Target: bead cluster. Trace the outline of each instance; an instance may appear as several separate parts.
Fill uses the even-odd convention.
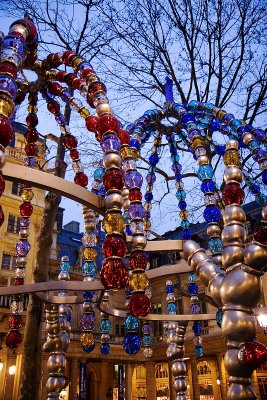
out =
[[[109,319],[109,315],[104,312],[102,312],[102,316],[101,321],[99,326],[101,334],[101,342],[100,351],[102,355],[106,355],[110,353],[110,347],[109,343],[110,337],[110,332],[112,327],[111,323]],[[103,306],[106,307],[109,305],[109,294],[106,290],[105,292],[102,301]]]

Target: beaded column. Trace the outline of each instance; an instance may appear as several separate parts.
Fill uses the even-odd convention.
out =
[[[177,394],[176,400],[186,400],[186,391],[187,387],[186,380],[186,365],[183,359],[184,355],[184,341],[186,330],[188,323],[187,321],[183,321],[178,323],[175,321],[171,321],[167,323],[168,334],[168,338],[167,340],[168,346],[166,354],[169,359],[171,363],[171,371],[174,378],[174,388]],[[167,302],[167,310],[170,315],[176,315],[176,308],[174,291],[174,287],[171,280],[166,282]]]

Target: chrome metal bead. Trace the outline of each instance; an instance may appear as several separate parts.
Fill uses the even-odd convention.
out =
[[[176,392],[186,392],[187,386],[186,380],[181,378],[181,379],[178,378],[177,380],[176,378],[173,384],[173,386]]]
[[[110,193],[112,194],[108,194],[105,198],[105,208],[109,210],[120,210],[122,207],[123,203],[123,199],[121,195],[122,194],[116,193]]]
[[[129,199],[123,201],[123,206],[124,210],[129,210],[131,204]]]
[[[222,332],[226,340],[231,340],[239,342],[246,342],[253,341],[256,335],[255,321],[253,316],[245,312],[236,310],[232,310],[228,311],[225,311],[222,321]]]
[[[127,188],[123,188],[121,193],[123,197],[128,197],[129,195],[129,190]]]
[[[220,272],[220,270],[218,266],[211,261],[208,261],[204,263],[197,269],[197,275],[198,273],[199,277],[205,286],[207,286],[209,282],[212,278],[213,277]]]
[[[144,249],[145,248],[147,243],[147,239],[142,235],[137,235],[132,237],[132,246],[134,250],[140,249]]]
[[[220,275],[219,275],[213,280],[209,284],[209,291],[211,295],[211,296],[218,306],[222,306],[222,302],[221,298],[220,291],[221,286],[224,279],[224,275],[222,274]]]
[[[214,254],[213,256],[212,254],[212,258],[213,264],[214,262],[217,266],[221,267],[222,265],[222,255],[220,254]]]
[[[198,243],[194,241],[190,240],[187,240],[183,245],[183,256],[185,260],[189,260],[188,259],[196,250],[200,249],[200,247]]]
[[[267,263],[267,248],[255,242],[252,242],[246,247],[244,255],[244,262],[252,268],[259,270],[265,267]]]
[[[215,223],[210,223],[207,228],[207,235],[211,238],[216,237],[220,237],[221,230],[219,224]]]
[[[198,264],[199,264],[205,261],[209,261],[210,260],[210,256],[206,254],[205,250],[203,249],[201,249],[201,251],[196,252],[192,257],[190,261],[190,264],[194,270],[197,268]]]
[[[233,222],[239,222],[240,224],[244,224],[246,220],[246,216],[244,211],[242,207],[238,205],[228,205],[230,206],[226,206],[223,215],[223,220],[225,225],[226,225]]]
[[[239,243],[233,243],[223,248],[222,255],[222,264],[224,268],[225,269],[226,269],[232,265],[242,262],[243,262],[244,254],[245,250],[243,246]]]
[[[102,103],[96,106],[96,112],[98,116],[100,116],[104,114],[111,114],[112,116],[113,112],[112,114],[112,109],[109,103]]]
[[[226,150],[235,149],[233,150],[238,150],[239,146],[237,141],[235,140],[229,140],[226,144],[225,146]]]
[[[231,183],[241,183],[243,179],[243,174],[241,170],[238,167],[234,166],[230,166],[226,168],[224,172],[224,180],[226,184]]]
[[[104,343],[108,343],[110,340],[110,335],[106,333],[104,334],[102,334],[101,337],[101,342]]]
[[[175,360],[171,365],[171,372],[174,377],[183,376],[185,376],[187,371],[185,362],[183,361],[179,361]]]
[[[27,263],[28,259],[27,261],[27,257],[17,257],[16,260],[16,265],[20,267],[25,267]]]
[[[66,359],[65,355],[61,353],[62,354],[51,354],[48,359],[47,366],[49,374],[50,373],[59,373],[63,374],[66,367]]]
[[[265,220],[266,222],[267,218],[267,205],[264,205],[262,209],[262,216],[263,220]]]
[[[103,158],[103,164],[105,169],[118,168],[118,170],[121,166],[121,159],[120,155],[114,152],[110,152],[112,153],[105,154]]]
[[[198,156],[197,162],[199,166],[204,165],[206,165],[210,163],[210,161],[208,157],[206,156],[200,156],[199,158]]]
[[[223,243],[234,242],[236,242],[245,243],[246,239],[246,228],[239,224],[233,223],[226,226],[225,226],[222,232],[221,238]]]
[[[64,388],[66,384],[66,381],[64,377],[62,376],[58,376],[56,377],[49,377],[47,383],[46,382],[46,387],[48,394],[50,400],[52,394],[53,395],[59,396],[60,393]]]
[[[250,133],[246,133],[242,135],[242,137],[243,141],[246,145],[254,139],[253,135]]]
[[[11,31],[15,31],[21,34],[24,38],[26,40],[28,35],[28,31],[26,27],[20,24],[14,24],[10,26],[11,30]]]
[[[174,343],[172,343],[168,345],[167,349],[166,354],[168,358],[173,357],[175,354],[176,356],[177,350],[178,350],[176,344]]]

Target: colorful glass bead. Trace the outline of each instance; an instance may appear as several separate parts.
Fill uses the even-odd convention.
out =
[[[26,240],[21,240],[17,242],[16,247],[16,251],[18,255],[22,256],[26,256],[30,250],[30,243]]]
[[[13,128],[9,119],[6,117],[2,115],[0,115],[0,144],[5,147],[7,147],[12,139],[13,137]]]
[[[141,174],[137,171],[130,171],[125,173],[125,182],[126,186],[128,189],[137,188],[141,188],[143,182],[143,178]]]
[[[200,311],[200,307],[198,303],[194,303],[192,304],[191,305],[191,313],[195,315],[199,314],[201,310]]]
[[[254,239],[258,242],[264,245],[267,245],[267,223],[262,221],[255,227],[254,232]]]
[[[136,272],[129,274],[129,285],[131,290],[134,291],[144,291],[148,286],[149,282],[147,277],[145,273],[141,272],[140,273]]]
[[[206,180],[201,183],[201,191],[204,193],[213,193],[215,190],[215,183],[211,180]]]
[[[167,304],[167,312],[170,314],[175,314],[177,310],[176,304],[172,302],[171,302]]]
[[[13,329],[9,331],[5,337],[5,342],[7,347],[11,349],[16,349],[22,342],[22,336],[20,332],[14,329],[13,331]]]
[[[107,319],[103,319],[100,323],[100,331],[103,332],[110,332],[111,328],[111,322]]]
[[[222,240],[219,238],[212,238],[209,240],[208,247],[212,254],[221,253],[223,249],[223,247]]]
[[[213,222],[217,222],[220,220],[221,214],[220,210],[217,207],[213,205],[210,205],[206,207],[203,214],[204,218],[208,223]]]
[[[224,162],[226,166],[232,165],[239,166],[240,164],[240,157],[239,153],[235,150],[229,150],[225,153],[224,158]]]
[[[124,232],[125,226],[126,226],[125,221],[121,214],[117,213],[108,213],[104,218],[103,223],[103,227],[106,233],[108,234],[112,234],[116,233],[121,234]]]
[[[125,242],[121,236],[117,236],[111,235],[109,236],[107,236],[107,237],[104,241],[102,249],[103,249],[103,255],[105,258],[117,256],[123,258],[126,252],[126,246]]]
[[[188,291],[190,295],[194,295],[198,294],[198,287],[196,283],[189,283],[188,287]]]
[[[97,130],[100,136],[101,139],[103,135],[108,132],[113,132],[117,133],[118,132],[120,128],[120,124],[118,120],[113,116],[108,114],[100,116],[97,122]]]
[[[129,134],[127,130],[119,129],[118,133],[117,134],[117,135],[121,142],[121,145],[126,145],[130,143],[130,138]]]
[[[94,345],[95,342],[93,334],[91,333],[86,332],[81,335],[80,339],[82,346],[90,347]]]
[[[153,341],[152,336],[150,334],[147,334],[143,335],[142,341],[144,346],[151,346]]]
[[[94,116],[88,116],[85,121],[86,122],[86,126],[89,131],[94,132],[98,129],[97,128],[98,117]]]
[[[90,330],[88,331],[90,331],[94,330],[95,326],[95,313],[93,312],[89,313],[87,313],[82,315],[80,322],[80,329],[84,331]]]
[[[120,190],[123,188],[124,184],[124,178],[119,169],[110,169],[109,170],[108,169],[103,177],[103,184],[106,191],[116,189],[116,190]]]
[[[127,314],[124,321],[126,329],[129,330],[138,330],[139,326],[139,322],[138,318],[132,315],[128,314]]]
[[[202,332],[202,326],[200,322],[194,322],[192,328],[193,333],[197,336],[200,336]]]
[[[87,175],[82,172],[77,172],[74,178],[74,182],[78,185],[84,187],[86,187],[88,184],[88,179]]]
[[[196,357],[197,358],[202,358],[204,355],[203,347],[201,346],[196,346],[194,350],[194,354]]]
[[[84,352],[89,353],[93,351],[95,347],[95,341],[92,346],[84,346],[83,344],[82,348]]]
[[[129,265],[130,269],[134,270],[139,269],[145,269],[148,261],[146,255],[144,251],[140,251],[139,250],[132,252],[132,253],[129,259]]]
[[[248,342],[241,345],[238,356],[240,360],[244,362],[249,367],[253,369],[253,370],[258,368],[264,363],[267,361],[267,350],[265,346],[261,343],[254,341],[256,342]]]
[[[9,319],[9,328],[12,329],[18,329],[22,327],[22,316],[20,315],[11,315]]]
[[[150,311],[150,302],[148,298],[145,294],[139,293],[135,293],[131,296],[130,300],[129,305],[128,305],[130,313],[137,317],[141,316],[143,317],[147,316]]]
[[[139,203],[134,203],[130,205],[129,211],[129,215],[131,219],[143,219],[144,215],[144,207]]]
[[[222,324],[223,312],[221,308],[220,307],[216,313],[216,322],[219,328],[221,328]]]
[[[123,347],[127,354],[128,354],[132,355],[137,353],[140,349],[141,345],[141,341],[139,335],[136,333],[130,332],[129,334],[128,332],[123,341]]]
[[[207,179],[212,179],[213,175],[213,170],[211,166],[209,165],[201,165],[198,170],[198,178],[202,181],[206,180]]]
[[[77,147],[77,145],[78,141],[77,141],[76,137],[70,134],[69,134],[64,137],[64,144],[66,148],[70,150]]]
[[[110,345],[107,343],[101,343],[100,350],[100,351],[102,355],[106,355],[110,353]]]
[[[83,250],[83,258],[87,260],[94,260],[97,256],[97,252],[95,248],[93,247],[84,247]]]
[[[93,261],[87,261],[85,262],[84,262],[83,266],[82,270],[83,268],[83,274],[90,275],[94,278],[96,273],[96,267]]]
[[[121,259],[111,259],[104,262],[100,275],[101,281],[105,289],[117,289],[125,287],[128,282],[128,272],[125,268]]]
[[[225,203],[225,205],[236,204],[242,205],[245,195],[244,191],[243,190],[238,184],[234,183],[230,183],[228,184],[227,184],[222,193],[222,198]]]

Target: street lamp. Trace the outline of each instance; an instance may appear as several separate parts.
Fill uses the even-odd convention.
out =
[[[16,365],[11,365],[9,368],[9,375],[13,376],[14,374],[15,376],[16,370]]]

